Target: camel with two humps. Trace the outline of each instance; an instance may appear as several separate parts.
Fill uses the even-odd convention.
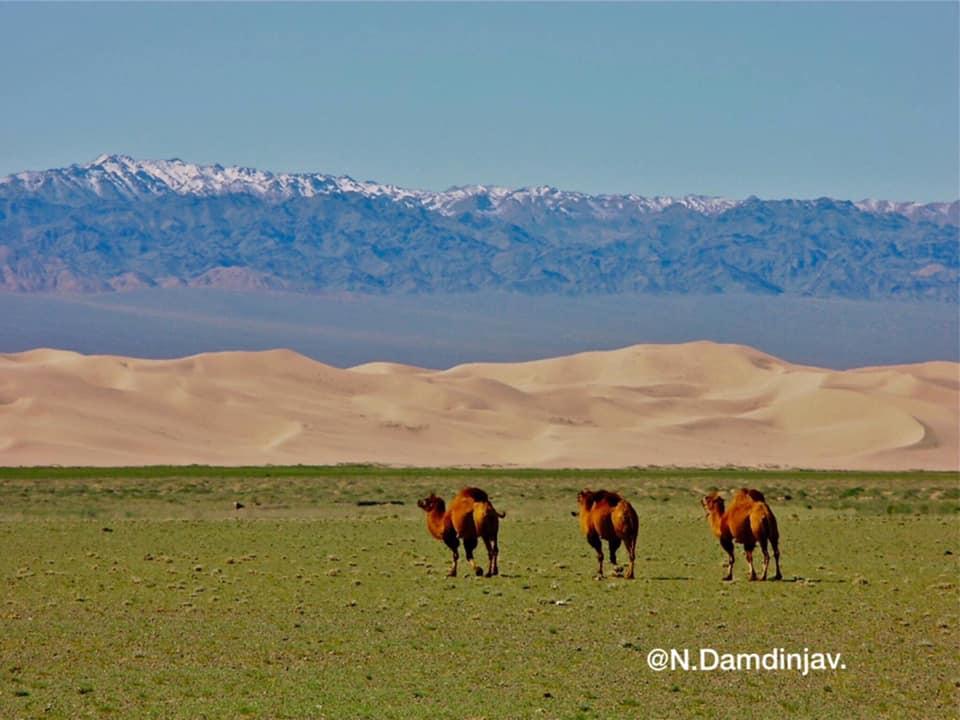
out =
[[[763,494],[755,489],[741,488],[734,496],[728,509],[725,505],[724,499],[715,492],[704,497],[701,501],[712,531],[728,556],[727,573],[722,580],[728,581],[733,579],[734,553],[734,543],[743,545],[749,570],[750,581],[759,579],[753,564],[753,551],[758,544],[763,554],[763,568],[761,580],[767,579],[770,556],[768,552],[768,544],[772,547],[776,568],[773,580],[781,580],[779,533],[776,519]]]
[[[465,487],[455,496],[448,507],[443,499],[433,493],[416,503],[426,514],[427,529],[433,537],[443,542],[452,552],[452,565],[448,573],[452,578],[457,575],[460,542],[462,541],[467,559],[477,576],[484,575],[483,569],[475,563],[474,552],[480,539],[484,543],[488,557],[487,578],[499,574],[498,560],[499,552],[498,538],[499,520],[506,516],[494,508],[486,492],[478,488]]]
[[[621,544],[625,546],[629,559],[629,565],[625,578],[634,579],[635,554],[638,531],[638,516],[631,504],[619,494],[603,490],[593,491],[585,488],[579,492],[577,497],[581,530],[590,545],[596,551],[598,563],[597,579],[602,579],[604,557],[602,544],[604,540],[608,541],[610,562],[616,567],[616,553]]]

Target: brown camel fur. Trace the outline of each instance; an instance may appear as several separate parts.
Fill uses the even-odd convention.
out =
[[[598,566],[598,579],[603,578],[603,557],[602,540],[608,540],[610,562],[616,566],[616,551],[623,542],[629,555],[629,567],[625,577],[629,579],[634,579],[635,552],[638,533],[638,516],[631,504],[618,494],[602,490],[594,491],[585,488],[577,495],[581,530],[590,545],[597,552]]]
[[[778,525],[774,515],[761,492],[753,489],[741,488],[735,495],[729,508],[725,509],[725,501],[714,492],[701,499],[711,528],[729,558],[727,573],[722,580],[728,581],[733,579],[734,543],[743,544],[749,569],[749,580],[756,580],[757,576],[753,563],[753,550],[759,543],[764,558],[762,580],[767,580],[769,562],[768,543],[772,546],[776,567],[776,573],[772,580],[781,580]]]
[[[474,561],[474,554],[479,538],[483,540],[488,556],[487,578],[499,574],[498,560],[499,552],[498,539],[499,519],[505,517],[505,513],[501,513],[495,510],[486,492],[477,488],[465,487],[458,493],[447,508],[443,499],[432,493],[428,497],[418,501],[418,506],[425,511],[427,528],[433,537],[444,542],[452,551],[453,563],[448,575],[456,577],[459,554],[459,541],[463,541],[466,557],[476,575],[483,575],[483,570]]]

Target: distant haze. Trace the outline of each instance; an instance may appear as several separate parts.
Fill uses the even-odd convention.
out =
[[[957,307],[950,303],[881,302],[734,295],[657,297],[633,294],[576,298],[550,295],[530,296],[502,293],[395,297],[347,294],[332,296],[263,292],[247,293],[181,288],[67,297],[0,294],[0,352],[14,352],[39,347],[53,347],[89,353],[165,358],[210,351],[289,348],[339,368],[377,360],[440,368],[471,361],[521,361],[591,350],[618,348],[637,343],[673,343],[702,339],[751,345],[793,362],[838,368],[938,360],[959,360]]]

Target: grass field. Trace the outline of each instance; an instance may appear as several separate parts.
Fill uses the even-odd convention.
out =
[[[889,474],[719,470],[562,471],[341,468],[0,469],[0,718],[54,717],[581,718],[958,717],[960,697],[960,482],[952,473]],[[700,493],[746,485],[763,489],[780,522],[785,582],[748,583],[739,550],[734,583],[721,583],[723,555],[698,506]],[[446,577],[450,554],[427,534],[415,500],[433,489],[447,497],[466,483],[485,487],[507,517],[501,524],[501,577]],[[577,489],[586,486],[622,490],[641,516],[636,581],[591,579],[596,563],[572,516]],[[816,672],[653,672],[645,662],[650,648],[705,648],[728,652],[841,652],[847,670]]]

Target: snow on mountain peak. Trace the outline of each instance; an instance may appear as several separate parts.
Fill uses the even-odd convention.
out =
[[[960,224],[960,201],[924,203],[913,201],[893,201],[885,200],[865,199],[852,204],[860,210],[880,214],[900,214],[915,220],[926,220],[940,224],[947,223],[955,225]]]
[[[168,192],[184,195],[211,196],[234,194],[249,194],[277,200],[337,193],[357,193],[369,196],[388,196],[394,199],[401,199],[417,194],[397,187],[366,181],[357,181],[348,176],[335,176],[316,173],[275,173],[242,166],[204,165],[189,163],[177,158],[166,160],[137,160],[127,155],[115,154],[102,154],[89,164],[71,166],[55,172],[82,176],[93,190],[100,195],[112,190],[129,197],[160,194]]]
[[[103,197],[143,198],[171,193],[204,197],[238,194],[248,194],[275,201],[322,195],[353,194],[419,205],[431,211],[450,216],[471,212],[499,215],[529,212],[536,208],[572,215],[590,214],[609,217],[625,212],[655,214],[675,205],[706,215],[716,215],[751,201],[700,195],[645,197],[633,194],[607,194],[593,195],[541,185],[513,189],[495,185],[474,185],[456,186],[440,192],[406,189],[393,185],[317,173],[274,173],[249,167],[193,164],[177,158],[165,160],[138,160],[126,154],[101,154],[91,162],[42,172],[24,172],[0,179],[0,186],[15,183],[32,192],[46,188],[59,195],[67,195],[73,191],[90,192]],[[866,199],[852,204],[862,211],[883,214],[898,213],[917,220],[956,224],[960,203],[934,203],[898,202]]]

